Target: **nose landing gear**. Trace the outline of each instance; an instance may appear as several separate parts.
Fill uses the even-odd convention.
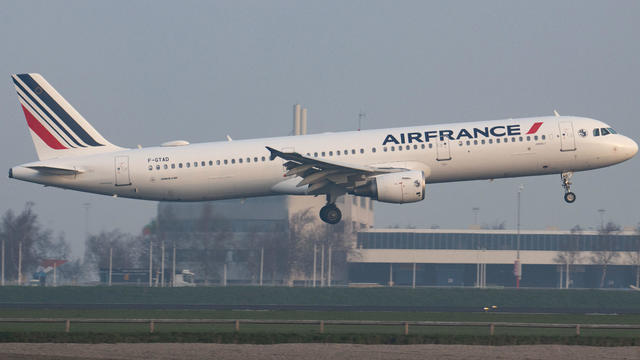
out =
[[[561,173],[562,185],[565,190],[564,199],[567,203],[573,203],[576,199],[576,195],[572,192],[571,192],[570,188],[572,184],[570,180],[573,174],[573,172],[565,172]]]

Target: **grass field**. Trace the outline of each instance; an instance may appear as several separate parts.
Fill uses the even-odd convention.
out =
[[[298,311],[224,311],[202,310],[12,310],[2,309],[0,313],[0,318],[53,318],[66,319],[89,318],[154,319],[210,319],[315,320],[366,320],[389,321],[441,321],[464,322],[491,322],[496,324],[495,335],[522,336],[571,336],[575,334],[575,329],[512,328],[500,327],[501,322],[580,324],[640,324],[640,314],[612,315],[554,314],[470,313],[392,312]],[[71,326],[71,333],[107,333],[140,334],[149,332],[149,324],[90,324],[78,323]],[[155,331],[169,333],[218,333],[235,332],[234,324],[155,324]],[[330,334],[403,334],[404,328],[400,326],[379,325],[326,325],[323,332]],[[315,334],[319,332],[319,325],[261,324],[242,324],[239,332],[254,333],[281,333]],[[488,327],[453,327],[443,326],[433,327],[411,326],[410,334],[431,335],[451,335],[482,336],[488,334]],[[0,332],[64,332],[64,323],[0,323]],[[640,337],[640,330],[582,329],[581,334],[585,336],[608,337]]]
[[[313,306],[388,307],[426,308],[431,307],[447,309],[475,308],[480,309],[488,305],[496,305],[503,309],[534,309],[537,313],[547,310],[573,312],[585,311],[612,312],[631,312],[640,313],[640,291],[602,290],[513,289],[437,288],[299,288],[277,287],[209,287],[183,288],[153,288],[122,286],[98,287],[58,287],[54,288],[28,287],[0,287],[0,309],[3,303],[21,304],[139,304],[246,305],[294,305]]]

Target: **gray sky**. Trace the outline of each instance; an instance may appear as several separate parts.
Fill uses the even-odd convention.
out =
[[[0,9],[0,63],[5,85],[0,87],[2,121],[0,162],[6,169],[37,158],[9,76],[13,72],[39,72],[110,141],[121,146],[153,146],[174,138],[198,142],[224,140],[226,133],[237,139],[290,134],[292,104],[299,102],[309,109],[309,132],[354,130],[360,110],[367,114],[362,128],[377,128],[548,115],[556,108],[562,115],[580,115],[603,120],[627,136],[640,141],[640,40],[640,1],[481,1],[430,2],[422,1],[249,1],[207,2],[109,1],[5,1]],[[393,225],[467,227],[473,222],[472,207],[480,207],[481,224],[505,220],[510,228],[515,225],[516,191],[524,183],[522,228],[539,229],[552,225],[566,230],[577,224],[587,227],[599,224],[598,208],[606,209],[605,217],[625,226],[635,226],[640,220],[638,197],[640,193],[640,161],[636,158],[617,166],[574,175],[574,189],[578,199],[573,205],[564,204],[559,176],[430,185],[425,202],[403,205],[376,204],[376,226]],[[26,201],[33,201],[44,226],[66,234],[72,245],[84,242],[84,203],[91,203],[89,231],[109,230],[117,227],[136,234],[155,214],[156,202],[121,199],[44,187],[1,177],[0,182],[0,211],[22,209]]]

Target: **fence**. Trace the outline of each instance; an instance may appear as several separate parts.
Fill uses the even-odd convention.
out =
[[[408,336],[410,327],[484,327],[488,329],[490,335],[494,335],[496,327],[513,328],[554,328],[575,329],[575,334],[580,335],[581,329],[608,329],[631,330],[640,329],[640,324],[574,324],[540,323],[494,322],[457,322],[435,321],[381,321],[359,320],[279,320],[231,319],[114,319],[80,318],[67,319],[55,318],[0,318],[0,323],[57,323],[64,324],[64,331],[69,332],[71,328],[71,323],[82,324],[148,324],[150,333],[154,333],[156,324],[233,324],[236,331],[240,331],[241,324],[284,325],[317,325],[320,333],[324,333],[326,325],[339,326],[343,325],[358,326],[395,326],[404,328],[404,334]]]

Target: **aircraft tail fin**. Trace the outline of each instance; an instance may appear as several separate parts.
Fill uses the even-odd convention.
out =
[[[69,103],[39,74],[30,73],[28,74],[13,74],[12,77],[38,156],[40,160],[115,151],[123,149],[108,142],[96,129],[92,127],[76,109]]]

